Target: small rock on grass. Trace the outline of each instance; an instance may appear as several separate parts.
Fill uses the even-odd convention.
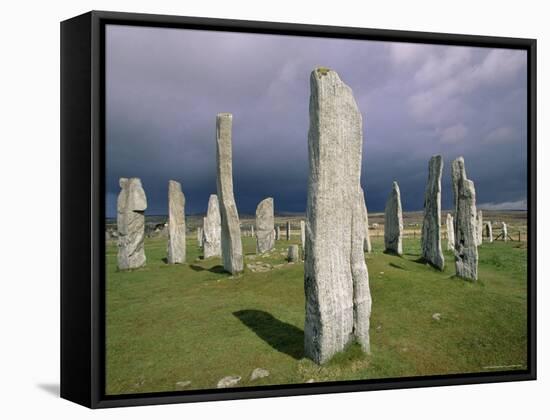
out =
[[[269,376],[270,374],[270,372],[268,370],[260,368],[256,368],[252,373],[250,379],[252,381]]]
[[[434,313],[432,316],[433,319],[437,321],[440,321],[441,319],[441,314],[439,313]]]
[[[217,388],[225,388],[232,387],[236,385],[240,382],[241,378],[240,376],[229,376],[222,378],[217,384]]]
[[[313,383],[316,381],[313,379],[309,379],[305,382],[308,383]]]
[[[181,382],[177,382],[176,385],[177,388],[183,388],[188,387],[191,383],[191,381],[179,381]]]

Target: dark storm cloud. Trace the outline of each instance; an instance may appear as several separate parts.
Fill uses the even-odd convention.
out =
[[[107,30],[107,214],[115,214],[119,177],[137,176],[142,179],[149,203],[148,214],[166,213],[167,182],[170,178],[180,181],[186,195],[188,213],[204,213],[209,194],[215,193],[215,115],[220,112],[231,112],[233,116],[233,161],[235,194],[240,213],[253,213],[258,202],[267,196],[274,196],[278,212],[304,212],[307,182],[307,149],[309,74],[317,65],[333,68],[352,89],[363,115],[364,137],[362,182],[370,211],[382,211],[393,180],[400,182],[404,209],[421,210],[429,156],[440,153],[444,156],[443,207],[448,209],[452,200],[450,185],[450,161],[461,154],[465,157],[468,176],[475,181],[479,203],[495,209],[503,206],[523,207],[526,194],[526,54],[519,51],[277,36],[120,26],[109,26]]]

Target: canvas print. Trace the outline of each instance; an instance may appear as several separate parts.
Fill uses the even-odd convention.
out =
[[[222,389],[521,371],[528,370],[527,250],[527,51],[518,49],[493,48],[108,24],[105,31],[105,395]]]

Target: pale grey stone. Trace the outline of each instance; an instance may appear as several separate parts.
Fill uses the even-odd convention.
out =
[[[269,251],[274,248],[275,242],[274,213],[274,205],[273,198],[270,197],[263,200],[258,204],[255,215],[256,217],[256,248],[258,253],[262,254]]]
[[[394,253],[401,256],[403,252],[402,248],[403,226],[402,210],[400,194],[400,190],[398,184],[394,181],[392,185],[392,190],[386,203],[384,218],[384,234],[385,250],[388,252]]]
[[[424,216],[423,220],[421,241],[422,257],[424,260],[440,270],[444,270],[444,258],[441,243],[441,178],[443,166],[442,158],[439,154],[430,158],[429,165],[429,172],[424,201]]]
[[[180,388],[185,388],[189,386],[191,383],[192,382],[188,380],[186,381],[182,381],[176,382],[176,387],[182,389]]]
[[[236,385],[240,382],[241,378],[240,376],[227,376],[218,381],[217,386],[217,388],[225,388],[232,387]]]
[[[168,202],[169,200],[168,229],[167,263],[172,264],[178,264],[185,263],[186,259],[186,236],[185,213],[185,197],[181,189],[181,183],[170,179],[169,184]]]
[[[341,81],[336,72],[321,68],[313,71],[310,78],[311,93],[309,110],[310,122],[308,137],[309,161],[308,193],[305,229],[302,227],[302,240],[305,244],[305,261],[304,272],[306,303],[306,311],[304,331],[305,341],[305,355],[317,363],[324,363],[336,353],[343,350],[355,338],[365,352],[370,352],[369,329],[371,302],[367,269],[363,250],[365,230],[364,209],[360,204],[360,181],[362,146],[362,119],[350,88]]]
[[[490,244],[491,243],[493,242],[493,236],[492,225],[491,221],[489,221],[485,223],[485,227],[487,240]]]
[[[291,226],[289,221],[287,221],[286,224],[286,240],[288,241],[290,240],[291,232]]]
[[[474,183],[466,177],[465,167],[463,158],[459,156],[452,164],[452,178],[454,195],[455,213],[455,251],[454,249],[455,261],[456,275],[463,278],[476,281],[478,276],[478,260],[476,222],[476,200]]]
[[[280,240],[280,228],[281,227],[277,226],[275,228],[275,240]]]
[[[446,221],[447,241],[447,250],[454,251],[455,246],[454,233],[454,223],[453,216],[449,213],[447,213]]]
[[[301,240],[302,249],[306,250],[305,249],[306,233],[306,226],[305,221],[301,220],[300,222]]]
[[[371,253],[372,251],[372,247],[369,234],[368,209],[367,209],[366,202],[364,196],[364,192],[362,188],[361,188],[359,196],[359,200],[360,200],[359,204],[362,209],[364,214],[364,223],[365,235],[363,248],[364,252]]]
[[[144,266],[146,259],[144,248],[145,228],[145,219],[144,212],[147,207],[147,203],[146,196],[139,178],[120,178],[119,183],[121,190],[118,196],[117,205],[117,220],[118,252],[117,261],[119,270],[125,270],[138,268]]]
[[[211,194],[209,198],[207,213],[207,215],[204,219],[203,224],[203,252],[204,258],[209,258],[215,256],[222,256],[221,241],[221,218],[219,204],[217,195]]]
[[[197,229],[197,239],[198,245],[199,247],[203,247],[203,228],[199,226]],[[204,227],[204,222],[205,218],[203,218],[203,225]]]
[[[508,237],[507,224],[505,222],[501,222],[503,239],[506,243],[508,241]]]
[[[440,321],[441,319],[441,314],[439,313],[434,313],[432,316],[433,319],[437,321]]]
[[[216,129],[217,194],[219,202],[221,220],[221,242],[223,265],[225,270],[233,275],[243,271],[243,256],[239,217],[237,208],[234,197],[233,190],[232,161],[232,145],[231,141],[232,121],[232,115],[227,113],[217,114]]]
[[[251,237],[254,237],[255,235],[254,226],[251,226],[250,229],[250,233]]]
[[[288,249],[288,256],[287,258],[289,262],[297,262],[300,260],[299,249],[298,245],[290,245]]]
[[[270,376],[270,372],[268,370],[260,368],[255,368],[257,369],[254,369],[249,380],[252,381]]]
[[[483,217],[482,210],[478,210],[477,214],[476,223],[476,232],[477,246],[478,246],[482,245],[483,239]]]
[[[373,229],[377,229],[379,228],[379,224],[377,223],[373,223],[372,226]]]

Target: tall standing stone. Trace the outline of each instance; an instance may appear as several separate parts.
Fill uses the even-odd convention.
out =
[[[452,215],[449,213],[447,213],[446,221],[447,243],[447,250],[454,251],[455,246],[454,231],[454,223]]]
[[[217,195],[211,194],[209,198],[207,213],[207,215],[204,219],[203,224],[203,252],[204,258],[209,258],[215,256],[222,256],[221,241],[221,220],[219,204]]]
[[[402,215],[402,209],[400,195],[400,190],[398,184],[394,181],[392,185],[392,190],[387,200],[385,209],[384,222],[384,234],[385,250],[388,252],[394,253],[398,255],[402,255],[403,220]]]
[[[473,181],[467,179],[463,157],[458,157],[452,164],[452,178],[454,195],[455,211],[455,261],[456,275],[463,278],[476,281],[478,276],[478,262],[476,220],[476,208],[475,189]]]
[[[276,240],[280,240],[280,226],[276,226],[275,229],[275,238]]]
[[[121,190],[118,197],[117,204],[118,253],[117,260],[119,270],[125,270],[138,268],[144,265],[146,261],[144,249],[145,225],[145,219],[144,212],[147,207],[147,203],[146,196],[139,178],[120,178],[119,183]]]
[[[290,223],[288,220],[286,223],[286,240],[289,241],[290,239],[291,231],[290,227]]]
[[[300,223],[301,241],[302,249],[305,249],[306,233],[306,225],[305,221],[301,220]]]
[[[370,352],[369,329],[371,302],[367,268],[363,252],[364,234],[364,210],[359,204],[362,143],[362,119],[350,88],[341,81],[336,72],[323,68],[313,70],[310,79],[311,91],[309,112],[310,122],[308,137],[309,167],[306,225],[302,232],[302,239],[305,243],[305,259],[304,272],[306,303],[305,332],[305,355],[317,363],[324,363],[336,353],[342,350],[355,338],[365,352]]]
[[[502,222],[502,233],[504,242],[507,242],[508,240],[507,224],[504,222]]]
[[[203,227],[200,227],[200,225],[197,229],[197,239],[198,245],[199,247],[203,247]],[[204,219],[206,218],[203,218],[203,226],[204,224]]]
[[[483,239],[483,217],[482,210],[478,210],[477,214],[476,223],[476,234],[477,246],[478,246],[482,245]]]
[[[423,259],[440,270],[444,270],[444,258],[441,243],[441,180],[443,163],[441,155],[431,156],[429,163],[429,172],[424,201],[424,213],[421,242],[422,254]]]
[[[359,195],[359,206],[363,209],[364,223],[364,231],[365,229],[364,237],[364,241],[363,250],[368,253],[372,252],[372,248],[369,233],[368,211],[367,208],[364,196],[364,192],[362,188]]]
[[[274,215],[274,209],[273,198],[269,197],[261,201],[258,205],[256,211],[256,234],[257,252],[261,254],[269,251],[274,248],[275,242]]]
[[[186,257],[186,236],[185,213],[185,198],[181,188],[181,183],[170,179],[169,184],[169,196],[168,239],[167,260],[169,264],[178,264],[185,263]]]
[[[233,192],[232,159],[232,145],[231,141],[232,123],[232,115],[228,113],[222,113],[217,115],[216,128],[216,151],[217,173],[217,194],[219,202],[221,219],[221,244],[224,269],[232,274],[236,274],[243,271],[243,254],[239,218]]]
[[[254,228],[253,224],[250,228],[250,233],[251,237],[254,237],[255,235]]]
[[[485,223],[485,227],[487,240],[490,244],[491,243],[493,242],[493,237],[492,226],[491,221],[489,221]]]

